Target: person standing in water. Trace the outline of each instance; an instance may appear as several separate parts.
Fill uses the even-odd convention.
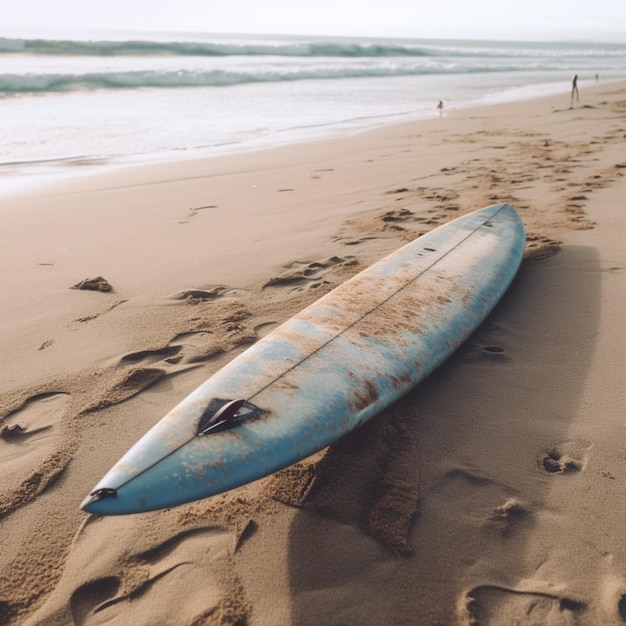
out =
[[[579,93],[578,89],[577,84],[578,77],[575,73],[572,79],[572,84],[571,101],[570,108],[573,108],[574,95],[576,95],[576,100],[579,101]]]

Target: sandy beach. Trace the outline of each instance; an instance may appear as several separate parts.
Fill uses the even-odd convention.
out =
[[[0,198],[0,456],[0,624],[57,625],[182,625],[279,626],[587,624],[626,624],[626,436],[624,372],[626,281],[626,177],[626,82],[601,83],[580,89],[580,101],[570,108],[570,94],[467,110],[444,109],[444,116],[341,137],[240,154],[116,169]],[[503,201],[519,210],[527,231],[527,254],[515,282],[490,317],[445,365],[396,405],[333,446],[284,471],[220,496],[164,511],[116,518],[89,517],[78,504],[127,449],[186,395],[245,348],[344,280],[412,239],[464,213]],[[406,508],[386,516],[384,502],[401,494]],[[97,276],[109,290],[71,288]]]

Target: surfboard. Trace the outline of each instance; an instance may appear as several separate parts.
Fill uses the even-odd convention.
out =
[[[525,234],[521,218],[511,205],[499,204],[466,214],[414,240],[331,291],[251,346],[201,385],[150,430],[110,470],[81,504],[82,510],[99,515],[131,514],[176,506],[224,492],[276,472],[325,447],[379,413],[419,383],[457,349],[482,322],[507,290],[519,267],[525,247]]]

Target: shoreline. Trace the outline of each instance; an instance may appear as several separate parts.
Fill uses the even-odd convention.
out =
[[[212,158],[138,166],[69,181],[2,199],[0,339],[8,374],[0,383],[0,535],[6,548],[0,558],[0,624],[52,624],[176,620],[180,623],[248,623],[252,626],[327,623],[510,623],[529,613],[542,623],[620,624],[624,621],[626,547],[620,532],[626,462],[622,457],[624,393],[620,389],[625,254],[622,250],[626,81],[581,89],[581,105],[568,110],[569,94],[457,111],[452,115],[372,129],[358,134]],[[339,443],[288,470],[216,498],[157,513],[121,518],[86,517],[77,506],[97,481],[144,432],[204,380],[252,342],[350,276],[408,241],[463,213],[503,201],[517,207],[527,228],[527,254],[520,274],[495,312],[447,364],[392,408]],[[418,512],[408,529],[392,523],[380,535],[371,521],[379,485],[404,484],[416,494]],[[80,280],[101,275],[114,287],[109,293],[70,289]],[[394,552],[398,539],[410,548],[404,557]],[[317,496],[301,487],[313,477]]]
[[[348,119],[306,126],[274,130],[265,135],[244,140],[190,149],[173,149],[166,151],[140,154],[96,155],[78,155],[1,164],[1,168],[14,172],[10,175],[3,174],[1,179],[0,197],[11,196],[36,191],[58,183],[70,182],[75,178],[98,176],[109,171],[171,163],[203,160],[260,151],[305,143],[346,138],[366,132],[395,125],[418,123],[439,117],[434,100],[432,108],[369,117]],[[568,93],[567,81],[549,81],[505,88],[494,88],[494,92],[475,99],[453,103],[446,100],[444,108],[444,116],[454,115],[459,112],[486,107],[521,103]],[[579,80],[581,89],[622,82],[622,78],[603,79],[601,83],[591,78]]]

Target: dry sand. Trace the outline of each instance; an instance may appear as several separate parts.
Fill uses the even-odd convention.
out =
[[[245,625],[626,624],[626,398],[623,384],[626,288],[626,178],[626,84],[612,83],[584,89],[579,106],[569,110],[569,96],[448,113],[440,118],[379,129],[354,136],[223,157],[117,170],[2,199],[0,203],[0,399],[0,624]],[[463,213],[505,200],[521,211],[528,233],[527,254],[518,278],[494,313],[447,364],[391,409],[329,449],[281,473],[221,496],[162,512],[119,518],[88,517],[77,506],[102,475],[145,431],[207,377],[260,336],[363,267],[415,237]],[[70,289],[86,278],[104,277],[111,291]],[[390,512],[389,501],[405,503]]]

